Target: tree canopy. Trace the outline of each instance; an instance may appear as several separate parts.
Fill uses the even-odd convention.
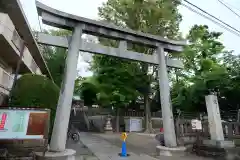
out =
[[[46,77],[40,75],[26,74],[24,75],[23,75],[17,80],[16,84],[13,89],[11,99],[9,106],[22,107],[44,108],[45,109],[46,108],[51,110],[51,114],[50,121],[51,119],[50,126],[50,131],[49,133],[51,134],[52,127],[54,122],[57,105],[59,94],[59,87]]]
[[[116,109],[120,107],[125,107],[132,103],[136,102],[138,100],[143,100],[145,107],[146,114],[150,115],[150,103],[153,96],[158,89],[156,83],[157,80],[156,75],[157,67],[145,63],[135,62],[107,56],[94,55],[92,65],[93,76],[95,80],[95,85],[91,85],[94,83],[89,83],[89,85],[83,84],[88,87],[91,91],[93,86],[98,86],[96,101],[102,106],[110,106]],[[163,0],[152,1],[148,0],[134,0],[130,1],[124,0],[109,0],[99,8],[99,15],[102,21],[107,21],[108,23],[112,23],[118,26],[165,37],[173,39],[180,39],[179,26],[182,17],[178,12],[177,8],[179,4],[178,0],[167,1]],[[150,48],[135,44],[128,43],[128,49],[147,54],[152,54],[154,50]],[[107,39],[102,37],[98,39],[101,44],[114,47],[118,47],[119,41]],[[84,89],[86,94],[86,86]],[[151,122],[147,118],[147,122]],[[89,94],[94,92],[89,92]]]
[[[179,25],[182,19],[180,13],[178,12],[179,0],[158,0],[154,1],[150,0],[109,0],[99,8],[99,17],[103,20],[121,27],[152,34],[175,40],[186,39],[189,43],[179,57],[184,62],[184,69],[180,70],[176,70],[170,69],[169,72],[173,109],[179,109],[187,111],[198,112],[206,111],[205,101],[204,97],[211,92],[217,93],[221,110],[239,109],[239,103],[237,95],[240,93],[240,72],[239,55],[234,55],[232,51],[228,51],[220,40],[222,33],[210,30],[207,25],[194,25],[190,30],[186,37],[183,37],[179,31]],[[94,55],[91,64],[92,77],[84,78],[79,77],[76,81],[75,86],[75,93],[80,95],[84,100],[86,105],[97,104],[104,107],[124,108],[139,100],[143,101],[145,107],[146,115],[150,113],[150,106],[156,106],[155,110],[160,109],[159,96],[160,98],[157,73],[157,66],[153,66],[149,64],[100,55]],[[47,62],[51,72],[57,85],[60,86],[65,64],[66,49],[48,48],[47,53]],[[128,42],[128,49],[146,54],[152,54],[154,49]],[[100,44],[114,47],[118,47],[119,41],[100,37],[98,40]],[[58,35],[64,35],[70,33],[65,31],[50,31],[51,34]],[[169,53],[167,56],[172,57],[177,55]]]
[[[232,102],[236,102],[236,100],[232,101],[228,101],[233,98],[231,98],[226,94],[232,92],[239,93],[233,90],[238,90],[239,82],[236,81],[235,76],[237,76],[240,70],[239,65],[234,65],[234,64],[239,56],[234,56],[231,51],[225,50],[225,46],[221,43],[219,39],[222,33],[213,31],[209,31],[208,26],[204,25],[194,25],[191,29],[186,37],[190,44],[191,45],[186,46],[183,53],[181,57],[184,63],[185,67],[179,74],[178,80],[175,80],[172,89],[172,97],[174,106],[183,110],[193,111],[198,112],[202,111],[206,111],[206,106],[204,97],[211,92],[217,92],[220,106],[221,110],[226,110],[231,109],[226,106],[229,105],[233,106]],[[227,100],[230,104],[226,104],[226,100],[227,97],[231,99]],[[236,106],[231,108],[237,109],[238,104],[233,104]]]

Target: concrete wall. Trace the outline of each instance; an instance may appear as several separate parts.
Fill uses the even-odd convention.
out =
[[[16,31],[14,26],[11,20],[7,14],[3,13],[0,12],[0,34],[3,38],[4,42],[6,42],[10,45],[12,49],[11,52],[8,50],[4,50],[6,52],[1,52],[2,56],[0,56],[0,96],[2,95],[8,95],[13,83],[14,72],[13,67],[14,69],[17,65],[18,61],[20,57],[20,53],[22,45],[22,40],[21,38]],[[41,75],[42,73],[40,69],[35,62],[31,54],[26,46],[25,46],[22,59],[25,65],[29,72],[39,74]],[[3,49],[4,45],[1,47],[1,42],[0,43],[0,48],[1,48]],[[27,72],[26,68],[23,72]],[[1,105],[1,100],[2,98],[0,97],[0,103]]]
[[[35,61],[29,51],[27,47],[25,47],[23,55],[23,61],[28,67],[31,71],[32,73],[41,74],[42,74],[40,69],[37,65]]]
[[[12,36],[13,34],[13,30],[14,32],[15,28],[11,20],[7,14],[3,13],[0,12],[0,22],[1,20],[0,29],[0,34],[3,34],[5,38],[9,41],[11,41]]]

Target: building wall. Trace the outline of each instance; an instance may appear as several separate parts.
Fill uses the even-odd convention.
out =
[[[13,31],[15,30],[15,28],[11,20],[8,16],[7,14],[3,13],[0,12],[0,21],[1,19],[0,28],[0,33],[4,33],[5,38],[9,40],[10,42],[13,35]]]
[[[16,55],[17,53],[19,57],[22,45],[22,40],[20,36],[18,34],[15,29],[15,27],[12,22],[8,15],[4,13],[0,13],[0,34],[2,34],[15,51]],[[24,47],[23,58],[23,62],[28,68],[30,72],[38,74],[42,74],[41,70],[40,69],[37,65],[31,54],[26,46]]]
[[[7,14],[3,13],[0,12],[0,36],[4,38],[7,43],[11,46],[13,50],[12,50],[11,54],[8,52],[2,52],[5,58],[4,59],[0,55],[0,105],[1,105],[5,96],[8,95],[13,83],[14,73],[15,71],[12,69],[17,67],[18,57],[20,58],[20,53],[23,42],[22,38],[19,36],[11,20]],[[28,73],[42,74],[41,70],[40,69],[37,65],[31,54],[26,46],[24,46],[23,56],[22,58],[22,62],[26,69],[22,70],[21,74]],[[19,56],[15,56],[14,62],[12,62],[8,64],[9,57],[14,56],[14,54],[18,55]],[[1,40],[0,42],[0,49],[1,47]],[[9,55],[7,56],[5,57],[5,55]]]
[[[31,71],[32,73],[41,74],[42,74],[40,69],[37,65],[35,61],[29,51],[27,47],[25,47],[24,50],[23,57],[23,61],[28,67]]]

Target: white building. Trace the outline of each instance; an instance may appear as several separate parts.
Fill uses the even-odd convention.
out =
[[[43,74],[49,77],[51,77],[50,73],[42,56],[40,52],[37,44],[33,36],[32,32],[25,16],[19,0],[0,0],[0,60],[0,103],[1,105],[4,95],[8,95],[12,86],[15,73],[16,73],[16,69],[21,57],[21,50],[22,52],[22,61],[19,70],[19,75],[27,73]]]

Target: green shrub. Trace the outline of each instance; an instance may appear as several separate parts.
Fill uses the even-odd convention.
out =
[[[52,82],[52,81],[45,77],[40,75],[26,74],[17,80],[16,84],[12,91],[12,95],[9,104],[10,107],[19,107],[26,108],[26,107],[30,108],[34,107],[35,108],[46,108],[51,110],[50,123],[50,132],[51,134],[53,124],[54,122],[57,105],[59,94],[59,89],[57,85]]]

